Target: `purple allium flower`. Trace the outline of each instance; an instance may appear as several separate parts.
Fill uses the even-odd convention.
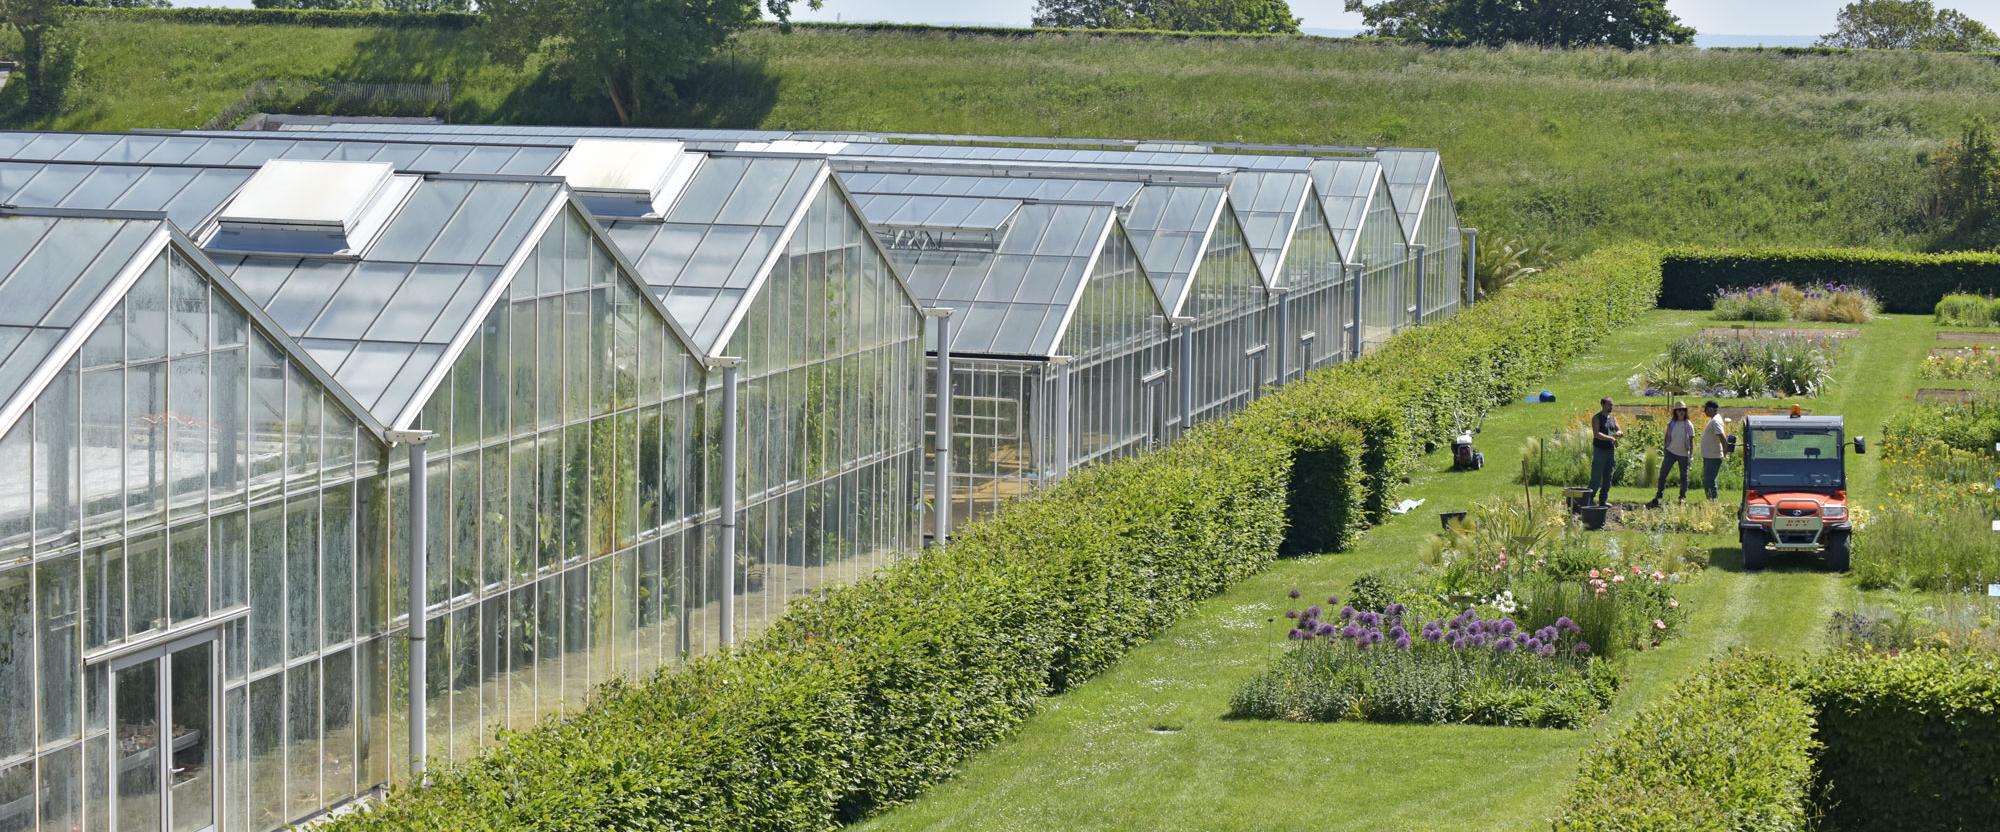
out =
[[[1351,619],[1355,616],[1355,609],[1351,606],[1343,606],[1340,611],[1340,617],[1343,621]]]
[[[1313,605],[1306,609],[1305,614],[1316,619],[1321,615],[1323,611],[1321,607],[1317,605]]]
[[[1359,613],[1357,617],[1361,624],[1372,627],[1378,625],[1379,617],[1376,613],[1369,611],[1364,611]]]
[[[1359,632],[1358,628],[1350,624],[1340,629],[1339,633],[1344,638],[1352,640],[1356,638]]]
[[[1316,635],[1324,637],[1331,636],[1335,634],[1337,630],[1331,623],[1321,622],[1316,624],[1314,631]]]
[[[1409,650],[1412,644],[1411,640],[1406,633],[1396,638],[1394,643],[1397,648],[1401,650]]]
[[[1469,638],[1467,643],[1473,647],[1477,647],[1484,646],[1487,642],[1486,635],[1476,633]]]
[[[1551,644],[1547,644],[1542,646],[1537,652],[1540,656],[1547,658],[1553,658],[1557,652],[1555,645]]]
[[[1572,620],[1566,616],[1560,616],[1555,623],[1554,626],[1562,630],[1573,633],[1580,631],[1580,627]]]
[[[1499,628],[1501,633],[1511,635],[1516,631],[1517,626],[1513,620],[1509,619],[1502,619],[1499,623]]]
[[[1544,643],[1539,639],[1533,638],[1529,638],[1521,645],[1530,650],[1539,651]]]
[[[1406,629],[1399,624],[1389,630],[1389,637],[1394,638],[1405,638],[1408,634]]]
[[[1590,645],[1584,642],[1578,642],[1572,648],[1572,652],[1579,656],[1588,656],[1592,653]]]
[[[1494,648],[1497,652],[1504,653],[1510,652],[1515,649],[1515,645],[1512,640],[1502,639],[1495,643]]]
[[[1295,600],[1301,597],[1302,593],[1299,589],[1293,588],[1288,593],[1288,597]]]
[[[1302,632],[1297,628],[1293,628],[1288,633],[1288,640],[1301,640],[1304,636]]]
[[[1287,619],[1298,619],[1300,612],[1295,609],[1291,609],[1284,614]]]

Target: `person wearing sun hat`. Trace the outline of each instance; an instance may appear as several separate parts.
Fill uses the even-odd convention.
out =
[[[1659,473],[1655,497],[1648,503],[1648,507],[1657,508],[1661,505],[1670,472],[1678,465],[1680,478],[1678,495],[1683,502],[1686,498],[1690,472],[1690,465],[1694,451],[1695,431],[1689,415],[1689,406],[1683,401],[1676,401],[1671,412],[1671,417],[1665,428],[1662,466]]]

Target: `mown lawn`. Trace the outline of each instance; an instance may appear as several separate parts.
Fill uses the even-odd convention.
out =
[[[1485,238],[1555,244],[1574,256],[1619,239],[1643,239],[1702,245],[1864,245],[1917,249],[1952,245],[1914,215],[1926,174],[1921,162],[1976,113],[2000,120],[2000,64],[1980,57],[1916,53],[1789,55],[1773,52],[1433,49],[1312,39],[1204,40],[1049,35],[1028,38],[816,30],[748,32],[683,89],[680,102],[654,102],[642,121],[651,124],[1435,146],[1442,149],[1464,216]],[[0,127],[108,130],[199,126],[261,79],[450,83],[450,119],[461,122],[610,123],[614,115],[592,86],[579,95],[544,78],[538,68],[500,64],[477,32],[171,24],[86,18],[72,27],[85,44],[67,109],[53,116],[25,114],[18,85],[0,96]],[[0,56],[19,47],[0,32]]]
[[[1451,830],[1545,830],[1570,785],[1580,752],[1714,654],[1742,644],[1790,654],[1819,646],[1825,616],[1857,597],[1847,578],[1798,565],[1746,575],[1727,532],[1704,541],[1716,550],[1714,567],[1682,592],[1694,615],[1680,638],[1630,660],[1627,685],[1612,712],[1586,731],[1354,724],[1298,724],[1225,719],[1232,691],[1283,648],[1282,629],[1268,619],[1283,613],[1287,588],[1343,592],[1357,574],[1411,560],[1437,524],[1437,512],[1512,492],[1521,443],[1574,417],[1605,393],[1625,399],[1625,378],[1674,339],[1709,324],[1704,314],[1659,311],[1580,361],[1551,385],[1558,404],[1514,404],[1494,413],[1479,439],[1490,465],[1478,473],[1449,472],[1446,454],[1434,454],[1407,493],[1426,505],[1369,533],[1353,552],[1287,561],[1206,604],[1101,677],[1053,701],[1011,741],[969,763],[960,776],[923,799],[859,827],[870,832],[921,830],[1253,830],[1286,829]],[[1814,405],[1817,412],[1847,414],[1855,432],[1871,434],[1917,385],[1913,371],[1936,331],[1928,319],[1904,316],[1877,319],[1850,341],[1831,391]],[[1874,482],[1875,457],[1855,457],[1849,474],[1856,494],[1866,495]],[[1644,500],[1650,493],[1623,488],[1615,499]]]

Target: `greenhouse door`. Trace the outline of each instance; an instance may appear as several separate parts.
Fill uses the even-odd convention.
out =
[[[212,727],[217,725],[218,676],[214,630],[117,659],[111,666],[113,727],[110,786],[115,832],[201,832],[217,829],[216,812],[220,779],[216,770],[218,744]]]

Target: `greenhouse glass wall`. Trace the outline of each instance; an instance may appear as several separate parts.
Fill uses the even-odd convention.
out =
[[[1338,242],[1328,222],[1316,190],[1308,174],[1265,171],[1242,171],[1230,178],[1230,199],[1238,211],[1251,248],[1264,274],[1272,276],[1279,296],[1272,305],[1270,330],[1278,350],[1265,369],[1264,384],[1284,384],[1309,370],[1341,361],[1347,348],[1341,337],[1352,315],[1352,291],[1348,285]]]
[[[1379,163],[1371,160],[1320,159],[1312,164],[1312,174],[1329,222],[1336,230],[1358,298],[1360,333],[1350,332],[1350,338],[1358,338],[1361,353],[1373,350],[1413,321],[1407,309],[1414,295],[1414,267],[1389,186]]]
[[[992,197],[908,194],[915,177],[858,174],[848,179],[864,212],[927,305],[952,310],[949,332],[952,396],[949,497],[953,519],[974,519],[1082,464],[1134,454],[1162,439],[1169,402],[1165,353],[1165,314],[1111,205],[1054,203]],[[936,412],[937,396],[927,399],[927,425]]]
[[[399,429],[427,430],[426,724],[430,759],[463,759],[504,728],[580,703],[590,686],[714,646],[720,609],[718,374],[582,206],[618,201],[544,177],[410,176],[383,164],[256,168],[0,161],[0,203],[46,206],[0,215],[0,451],[24,476],[0,500],[0,605],[21,612],[0,660],[0,693],[32,718],[0,751],[0,829],[143,828],[276,829],[401,778],[410,766],[408,595],[410,472]],[[856,574],[874,556],[915,546],[920,358],[915,310],[820,163],[801,177],[739,173],[730,189],[700,191],[712,220],[662,215],[659,231],[757,237],[765,249],[719,287],[741,296],[713,337],[741,356],[744,484],[734,598],[745,631],[819,580]],[[166,214],[77,216],[80,206]],[[284,195],[324,195],[306,206]]]
[[[1439,154],[1436,150],[1400,149],[1382,149],[1374,154],[1383,166],[1385,178],[1389,181],[1408,241],[1413,246],[1423,246],[1423,285],[1421,290],[1419,324],[1456,311],[1463,294],[1466,263],[1464,230],[1460,227],[1454,200],[1444,175]]]

